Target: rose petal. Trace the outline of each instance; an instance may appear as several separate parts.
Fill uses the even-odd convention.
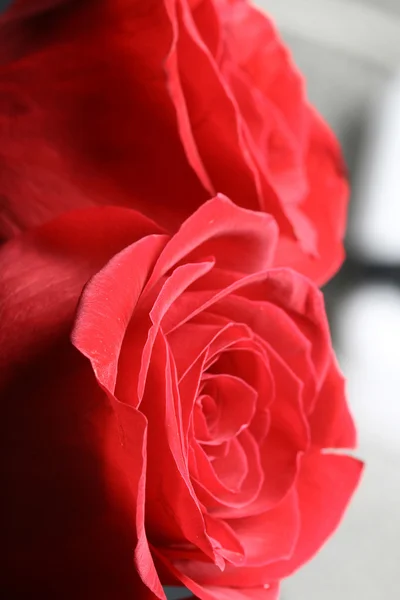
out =
[[[194,138],[192,130],[181,80],[179,72],[179,56],[178,52],[179,40],[179,28],[177,20],[177,4],[174,2],[164,3],[170,20],[173,33],[172,44],[165,62],[165,68],[168,78],[168,89],[176,110],[177,116],[179,134],[184,146],[188,162],[191,166],[210,195],[215,195],[215,190],[207,172],[205,168]]]
[[[299,451],[307,450],[310,442],[310,429],[304,411],[302,403],[302,388],[301,383],[293,375],[279,355],[270,349],[269,358],[275,385],[275,399],[270,408],[271,426],[283,436],[288,436],[291,440],[290,444],[294,446]]]
[[[204,375],[206,384],[203,389],[203,393],[211,395],[214,399],[217,405],[218,415],[217,419],[210,432],[213,440],[217,443],[225,441],[237,435],[245,428],[249,425],[255,413],[258,394],[256,390],[240,378],[227,374],[210,375]]]
[[[305,418],[301,403],[301,384],[280,358],[270,349],[269,358],[272,377],[274,378],[274,391],[271,404],[269,408],[268,433],[267,437],[261,437],[259,442],[262,468],[264,475],[264,482],[259,494],[250,506],[242,507],[237,507],[233,513],[229,507],[219,511],[220,516],[226,518],[236,518],[259,514],[278,505],[294,485],[299,466],[299,456],[308,448],[310,441],[310,436],[308,424]]]
[[[115,398],[111,398],[111,402],[118,420],[119,432],[121,443],[125,451],[125,461],[121,461],[125,466],[126,477],[130,484],[132,496],[130,499],[136,509],[136,524],[137,542],[134,554],[135,566],[143,582],[155,596],[161,600],[167,600],[153,562],[145,530],[146,475],[147,459],[147,422],[145,417],[133,407],[122,403]]]
[[[304,405],[306,410],[315,402],[316,384],[317,375],[315,371],[315,367],[311,357],[312,343],[302,332],[286,310],[271,303],[266,293],[264,300],[251,300],[245,297],[229,296],[212,306],[213,313],[220,314],[247,325],[249,329],[266,341],[285,362],[297,379],[303,383],[304,389],[301,395],[301,401]]]
[[[194,488],[200,501],[209,508],[210,513],[221,518],[232,517],[232,510],[236,515],[241,508],[247,513],[249,508],[259,494],[263,484],[263,474],[259,448],[251,433],[245,429],[240,435],[240,442],[246,454],[248,464],[252,466],[244,480],[240,491],[234,492],[225,487],[217,477],[204,450],[193,439],[192,448],[193,455],[188,456]]]
[[[166,236],[154,236],[148,236],[129,246],[111,259],[109,263],[91,279],[82,296],[72,336],[73,343],[91,362],[93,369],[100,384],[113,394],[115,389],[117,377],[119,356],[128,325],[153,266],[166,242]],[[132,398],[131,403],[137,405],[137,398]]]
[[[276,266],[291,267],[307,276],[321,286],[333,276],[343,262],[344,254],[343,242],[349,191],[346,175],[346,170],[340,150],[340,146],[329,128],[315,111],[310,108],[311,128],[311,136],[307,161],[308,178],[310,185],[309,193],[301,207],[302,211],[312,223],[318,235],[317,245],[318,257],[308,256],[299,250],[298,245],[288,238],[280,238],[276,258]]]
[[[9,541],[10,573],[16,586],[18,578],[12,575],[14,558],[10,545],[12,538],[17,545],[17,562],[20,570],[23,552],[27,563],[23,580],[30,589],[37,584],[58,594],[60,573],[66,567],[65,586],[72,585],[71,594],[77,594],[82,585],[96,593],[127,593],[132,587],[140,593],[145,589],[139,581],[128,583],[135,574],[132,563],[132,550],[137,542],[128,538],[132,514],[126,515],[120,525],[119,508],[110,508],[114,501],[107,497],[108,493],[124,498],[124,512],[136,512],[135,502],[123,487],[121,448],[118,429],[105,396],[96,385],[87,364],[69,343],[68,336],[72,317],[81,289],[87,278],[123,245],[155,227],[152,223],[132,211],[117,209],[98,209],[71,213],[9,243],[2,248],[1,257],[6,267],[2,273],[1,285],[2,305],[9,316],[1,330],[3,355],[8,367],[4,372],[10,405],[15,405],[10,432],[16,438],[8,444],[6,434],[2,435],[7,453],[16,442],[19,448],[12,451],[15,461],[12,475],[29,487],[29,477],[36,478],[35,486],[29,491],[29,505],[37,516],[43,511],[43,517],[34,521],[40,524],[39,538],[31,527],[19,528],[24,519],[33,517],[23,501],[24,518],[19,514],[18,504],[24,497],[18,484],[19,502],[14,497],[14,489],[9,489],[14,514],[18,515],[18,531],[25,531],[23,541],[15,530]],[[139,451],[135,465],[136,472],[142,472],[143,462]],[[29,396],[29,410],[27,414],[20,400]],[[64,491],[51,489],[57,484],[67,485]],[[54,346],[61,334],[65,347]],[[121,564],[114,569],[109,562],[115,558]],[[90,575],[92,560],[97,576],[93,579]],[[36,465],[24,465],[29,455]],[[19,339],[16,345],[14,328],[19,330]],[[30,368],[23,366],[27,357],[31,362]],[[152,562],[149,555],[146,566],[150,570]],[[82,564],[87,566],[83,583]],[[19,259],[10,269],[10,260]],[[49,523],[49,539],[44,533]],[[29,528],[31,543],[25,538]],[[120,541],[114,546],[114,533]],[[34,500],[33,489],[37,493],[38,503]],[[22,367],[26,375],[21,379]],[[74,496],[79,506],[74,507]],[[101,487],[97,483],[100,473]]]
[[[225,501],[224,506],[219,507],[216,512],[221,519],[241,518],[260,514],[277,506],[295,485],[296,479],[299,469],[299,465],[302,452],[297,448],[290,435],[285,434],[271,426],[265,439],[258,447],[258,452],[261,462],[261,484],[257,494],[248,505],[234,506]]]
[[[149,332],[148,338],[144,347],[141,362],[141,367],[139,375],[138,387],[139,399],[142,396],[154,341],[160,328],[164,331],[164,318],[167,322],[165,328],[168,332],[168,321],[170,312],[174,313],[174,303],[190,284],[197,279],[202,277],[206,273],[213,267],[214,261],[210,260],[205,262],[192,264],[190,263],[179,266],[173,272],[167,279],[163,286],[150,310],[150,319],[153,324]],[[146,291],[142,296],[146,297]]]
[[[202,374],[204,370],[204,358],[200,356],[190,370],[185,375],[178,384],[180,396],[184,401],[181,404],[182,429],[183,437],[183,445],[187,452],[190,444],[189,442],[189,438],[194,435],[194,419],[192,418],[195,401],[199,394]]]
[[[305,89],[304,80],[294,64],[289,52],[282,41],[278,32],[272,21],[261,11],[255,6],[240,0],[217,0],[218,13],[224,28],[226,44],[230,60],[241,67],[258,91],[271,100],[283,115],[293,133],[300,142],[306,142],[307,124],[307,110],[304,104]]]
[[[280,579],[289,575],[306,562],[316,553],[338,526],[345,510],[358,484],[364,466],[360,461],[348,456],[332,455],[313,452],[303,458],[298,480],[297,487],[301,517],[301,525],[300,536],[292,558],[287,561],[281,561],[266,568],[265,576],[270,579]]]
[[[40,224],[69,209],[108,203],[136,208],[174,229],[210,195],[203,186],[187,160],[176,123],[175,109],[165,80],[165,64],[173,38],[173,28],[164,2],[153,3],[144,9],[142,3],[125,0],[103,0],[99,2],[69,2],[59,9],[16,24],[17,30],[0,33],[0,61],[2,68],[0,87],[0,143],[1,148],[0,207],[0,232],[8,238],[24,228]],[[157,163],[157,178],[151,171]]]
[[[252,388],[257,394],[257,399],[254,416],[249,424],[249,428],[258,443],[261,443],[267,434],[270,422],[269,407],[274,398],[275,392],[275,385],[270,367],[269,360],[266,349],[256,338],[239,340],[229,348],[229,351],[222,352],[219,356],[216,362],[211,362],[209,368],[211,372],[216,372],[236,374]]]
[[[212,357],[226,349],[233,344],[237,343],[241,340],[252,336],[251,332],[246,326],[213,318],[213,315],[204,314],[200,313],[197,317],[168,333],[168,341],[172,349],[180,379],[185,376],[192,366],[202,354],[206,357]]]
[[[244,549],[245,561],[246,566],[259,566],[276,560],[290,558],[292,554],[299,536],[301,517],[298,504],[297,494],[293,489],[275,508],[256,516],[227,520]],[[227,566],[227,572],[232,571],[231,567]]]
[[[323,454],[314,452],[303,458],[297,486],[301,519],[300,535],[292,556],[289,560],[283,560],[260,567],[244,567],[240,569],[230,569],[225,573],[218,573],[218,581],[221,585],[240,586],[259,586],[274,580],[279,580],[290,575],[313,556],[336,528],[342,517],[346,507],[359,481],[363,466],[361,462],[353,458],[346,456]],[[214,567],[199,563],[196,575],[196,581],[208,583],[210,579],[216,572]],[[193,563],[182,563],[183,570],[194,568]]]
[[[144,396],[140,408],[148,421],[148,463],[146,497],[146,517],[152,541],[159,542],[163,545],[177,545],[191,543],[200,549],[213,560],[219,560],[215,557],[212,544],[207,535],[201,508],[190,479],[184,447],[184,438],[182,429],[180,399],[172,356],[163,335],[159,333],[155,340],[153,354],[147,377]],[[170,493],[173,488],[174,494]]]
[[[33,349],[39,350],[40,337],[38,332],[47,339],[55,336],[60,330],[70,326],[82,288],[93,274],[101,268],[115,253],[141,237],[158,231],[158,227],[141,215],[131,210],[110,207],[71,212],[4,245],[0,251],[0,293],[2,297],[2,332],[13,342],[2,345],[1,360],[8,361]],[[28,328],[23,324],[28,316],[32,326]]]
[[[29,313],[20,316],[20,326],[30,331],[34,352],[28,362],[18,360],[15,370],[7,369],[7,379],[0,389],[1,396],[5,399],[1,423],[1,451],[7,458],[2,467],[2,529],[7,551],[3,559],[2,590],[8,598],[26,598],[39,587],[44,597],[98,598],[117,597],[126,600],[133,597],[148,598],[148,591],[138,577],[133,560],[133,552],[137,542],[135,511],[121,466],[123,458],[118,427],[107,398],[97,385],[89,364],[69,343],[64,330],[61,337],[54,333],[51,344],[42,345],[42,330],[34,327]],[[2,337],[2,349],[10,345],[13,340]],[[139,450],[135,469],[141,470],[142,464]],[[42,287],[44,299],[47,291]]]
[[[245,559],[240,568],[228,563],[222,573],[216,566],[206,562],[179,560],[174,563],[177,569],[203,586],[218,586],[249,587],[253,585],[247,574],[254,572],[262,572],[262,567],[276,561],[277,558],[290,558],[298,540],[301,520],[297,495],[294,489],[277,507],[254,517],[250,517],[239,519],[231,519],[227,521],[230,527],[243,547]],[[245,575],[241,583],[241,573]],[[256,585],[263,585],[258,582]]]
[[[241,443],[237,438],[233,438],[230,442],[227,454],[224,457],[213,459],[212,466],[218,478],[225,487],[233,492],[239,491],[252,465],[249,465],[245,451]]]
[[[291,270],[282,268],[283,269],[270,269],[261,283],[255,282],[245,288],[241,288],[239,293],[254,301],[265,300],[280,307],[290,316],[301,332],[311,343],[311,356],[316,375],[317,391],[321,387],[330,364],[331,350],[331,343],[323,296],[316,286],[303,276]]]
[[[193,566],[193,562],[181,562],[176,566],[160,551],[154,548],[154,552],[160,565],[170,572],[175,579],[179,581],[201,600],[278,600],[279,594],[279,583],[275,582],[257,587],[248,587],[241,585],[235,588],[231,587],[208,585],[203,585],[198,581],[198,577],[193,578],[186,574],[186,566]],[[200,567],[203,565],[198,563]],[[237,571],[241,571],[240,567]]]
[[[213,1],[214,0],[191,0],[190,3],[191,13],[197,29],[200,35],[202,40],[206,45],[211,54],[216,58],[218,57],[221,49],[221,42],[222,30],[219,15],[217,12],[217,7]]]
[[[202,591],[200,586],[196,586],[198,597],[202,600],[278,600],[279,596],[279,584],[274,583],[267,587],[265,586],[258,588],[234,588],[222,587],[204,586]],[[188,581],[187,586],[191,590],[191,585]],[[194,586],[192,586],[192,591],[195,591]]]
[[[241,565],[244,561],[244,551],[242,546],[235,533],[229,525],[223,521],[212,517],[213,516],[206,513],[204,516],[208,535],[215,541],[215,551],[230,563],[236,565]]]
[[[204,204],[192,215],[185,221],[177,233],[173,236],[160,257],[148,286],[153,284],[184,258],[187,263],[213,256],[217,267],[243,273],[252,273],[265,269],[270,265],[273,258],[277,237],[277,227],[275,221],[268,215],[239,208],[223,195],[219,195]]]
[[[345,380],[339,369],[333,356],[331,365],[322,388],[319,394],[315,408],[309,419],[311,430],[312,443],[321,448],[354,448],[356,445],[356,431],[346,398],[345,387]]]
[[[170,332],[179,326],[196,317],[211,307],[221,299],[254,282],[259,282],[265,279],[265,272],[258,272],[253,274],[242,276],[236,273],[229,273],[229,284],[225,286],[222,281],[220,286],[210,290],[207,284],[210,272],[204,275],[204,287],[191,289],[187,291],[178,298],[174,304],[174,310],[169,313],[166,325],[166,332]],[[219,269],[218,276],[221,272]]]
[[[237,190],[241,190],[247,208],[257,209],[260,195],[260,176],[250,154],[246,149],[241,128],[240,113],[234,98],[220,76],[218,69],[211,54],[199,35],[187,4],[183,3],[177,12],[176,17],[179,34],[177,50],[178,54],[179,74],[186,110],[191,126],[191,136],[195,143],[209,178],[216,190],[223,190],[227,195],[236,194]],[[182,107],[178,99],[172,96],[177,111],[178,123],[182,118]],[[194,63],[196,66],[198,77],[194,78],[190,75]],[[181,140],[185,148],[189,145],[186,137]],[[210,144],[210,139],[214,140],[215,144]]]

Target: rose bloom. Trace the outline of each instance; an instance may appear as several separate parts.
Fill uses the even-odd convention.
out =
[[[355,447],[355,428],[345,400],[344,381],[333,354],[321,293],[309,280],[289,269],[272,267],[278,239],[277,225],[269,215],[240,208],[221,195],[200,207],[172,237],[164,233],[146,217],[128,208],[104,207],[73,211],[7,242],[0,252],[2,323],[1,335],[2,455],[7,457],[3,474],[3,496],[6,537],[2,587],[8,597],[25,597],[35,589],[45,598],[166,598],[161,585],[184,585],[202,600],[276,600],[280,581],[312,557],[336,527],[361,475],[361,462],[336,450]]]
[[[330,129],[307,102],[303,82],[269,18],[244,0],[105,0],[73,2],[66,0],[18,0],[0,22],[0,230],[4,238],[45,221],[68,209],[109,203],[136,208],[173,231],[210,196],[223,192],[240,206],[273,214],[280,231],[275,265],[291,266],[322,284],[336,271],[343,259],[342,242],[346,218],[347,186],[339,147]]]

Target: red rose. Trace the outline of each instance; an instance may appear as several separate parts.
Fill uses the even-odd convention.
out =
[[[2,16],[2,23],[7,23],[19,19],[24,19],[33,15],[36,16],[41,13],[45,12],[61,4],[71,1],[72,0],[9,0],[9,6],[6,12]]]
[[[174,232],[179,224],[214,193],[224,193],[240,206],[273,214],[281,230],[275,264],[294,267],[320,284],[332,275],[343,259],[342,241],[346,217],[347,189],[339,147],[330,129],[306,102],[303,81],[269,19],[244,0],[168,0],[147,3],[142,0],[99,0],[95,2],[64,2],[56,10],[36,14],[34,18],[13,22],[14,33],[10,38],[6,23],[0,33],[0,226],[4,235],[44,222],[68,209],[99,204],[113,204],[137,208]]]
[[[5,471],[7,546],[5,570],[8,597],[25,597],[27,590],[40,589],[43,597],[106,598],[164,598],[161,585],[184,584],[201,600],[277,598],[279,581],[297,569],[315,553],[337,525],[361,474],[360,461],[328,450],[355,446],[355,429],[344,396],[344,384],[333,354],[321,294],[306,278],[290,270],[272,267],[278,232],[271,216],[238,208],[221,195],[200,207],[171,238],[163,233],[152,222],[132,210],[108,207],[72,212],[8,242],[1,251],[2,353],[2,393],[6,404],[1,437],[8,460]],[[81,289],[87,282],[77,310]]]

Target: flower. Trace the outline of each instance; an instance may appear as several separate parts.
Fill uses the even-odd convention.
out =
[[[348,190],[340,150],[332,132],[306,100],[303,81],[270,20],[245,0],[176,0],[144,2],[140,0],[107,0],[71,2],[34,3],[37,11],[33,17],[21,12],[0,27],[0,227],[4,236],[41,223],[69,209],[100,204],[112,204],[136,208],[173,231],[211,195],[222,192],[242,207],[271,213],[279,224],[279,239],[275,265],[292,266],[318,283],[324,283],[341,265]],[[20,1],[20,12],[30,6]]]
[[[337,525],[361,475],[361,462],[335,450],[355,447],[355,430],[344,395],[344,383],[332,350],[321,292],[306,278],[289,269],[272,267],[278,238],[277,226],[271,216],[238,207],[221,195],[202,205],[172,237],[135,210],[107,207],[72,212],[7,242],[1,252],[1,297],[4,308],[2,339],[3,395],[8,404],[2,441],[8,456],[6,496],[9,534],[7,567],[9,594],[22,594],[34,584],[52,592],[62,586],[77,598],[99,593],[106,597],[165,598],[161,585],[185,584],[200,600],[277,598],[280,580],[296,570],[315,553]]]

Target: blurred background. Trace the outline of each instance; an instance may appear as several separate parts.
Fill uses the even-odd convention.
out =
[[[368,462],[365,476],[340,529],[315,559],[283,585],[282,600],[377,600],[400,598],[398,568],[400,564],[400,217],[400,0],[257,0],[258,4],[272,16],[306,79],[309,98],[331,125],[340,139],[350,172],[352,195],[347,240],[347,260],[340,272],[324,290],[335,344],[342,368],[347,376],[349,400],[359,428],[359,455]]]

